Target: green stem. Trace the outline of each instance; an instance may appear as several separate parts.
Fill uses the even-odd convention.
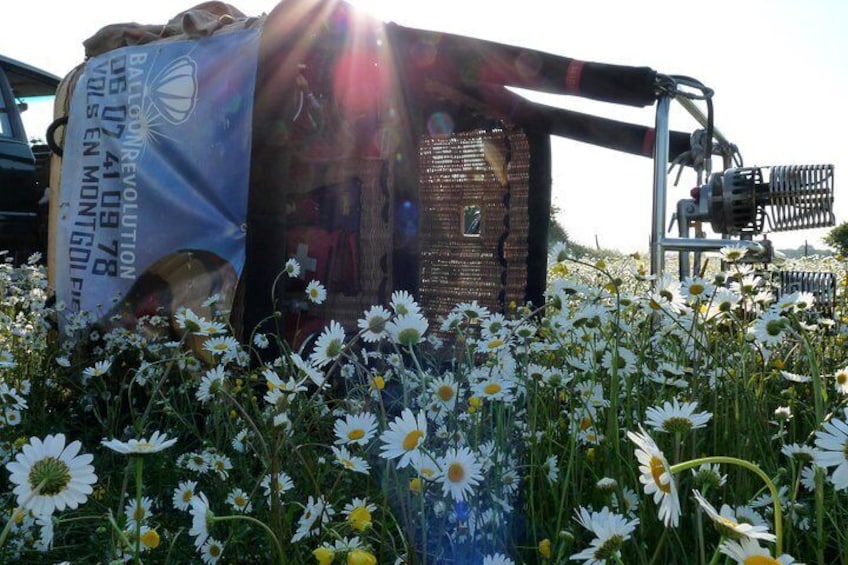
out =
[[[227,516],[215,516],[211,518],[212,522],[244,520],[265,530],[275,547],[276,552],[279,556],[279,564],[284,565],[285,563],[285,555],[281,543],[269,526],[257,519],[246,515],[229,515]]]
[[[12,513],[3,530],[0,534],[0,548],[2,548],[11,529],[11,527],[18,513],[23,511],[29,503],[41,490],[46,484],[48,480],[46,477],[29,495]]]
[[[707,457],[699,458],[676,464],[671,466],[670,470],[672,474],[679,473],[689,469],[697,467],[703,464],[714,463],[719,463],[737,465],[751,471],[757,475],[763,480],[770,492],[773,499],[776,542],[776,552],[778,556],[782,554],[783,535],[782,528],[782,511],[780,505],[778,490],[773,481],[756,465],[745,460],[733,457],[723,456],[711,456]]]
[[[134,518],[135,522],[134,558],[136,565],[140,565],[140,543],[141,517],[140,513],[142,509],[142,490],[143,456],[136,456],[135,466],[136,484],[136,506]]]

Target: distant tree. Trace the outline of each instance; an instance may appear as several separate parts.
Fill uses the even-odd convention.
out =
[[[592,252],[589,248],[570,239],[567,231],[557,219],[556,216],[560,210],[556,205],[551,205],[550,218],[548,234],[548,245],[549,249],[553,244],[560,242],[565,242],[575,257],[582,257]]]
[[[830,230],[823,240],[826,244],[836,249],[841,255],[848,255],[848,222],[843,222]]]

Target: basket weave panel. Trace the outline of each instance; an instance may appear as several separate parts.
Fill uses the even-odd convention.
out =
[[[480,130],[443,136],[425,136],[421,141],[419,152],[421,227],[420,302],[427,313],[434,319],[449,312],[457,303],[474,300],[494,311],[504,311],[511,302],[521,303],[524,299],[527,281],[529,160],[529,146],[525,135],[518,129],[488,131]],[[481,211],[481,234],[475,238],[462,234],[462,213],[465,206],[478,206]]]

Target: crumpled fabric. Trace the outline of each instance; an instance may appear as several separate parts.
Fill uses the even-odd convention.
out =
[[[139,24],[134,22],[120,23],[107,25],[83,42],[87,59],[121,47],[144,44],[170,37],[179,37],[189,39],[196,39],[210,35],[224,27],[238,23],[247,27],[253,19],[248,17],[232,5],[218,1],[209,1],[197,5],[178,14],[165,25]]]

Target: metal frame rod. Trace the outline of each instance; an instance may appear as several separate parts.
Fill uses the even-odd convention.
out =
[[[660,275],[664,269],[664,258],[663,239],[666,225],[668,149],[669,143],[669,113],[671,96],[662,94],[657,103],[655,122],[655,131],[653,193],[652,227],[650,240],[651,262],[651,275]]]
[[[702,251],[717,250],[727,246],[739,246],[744,247],[749,251],[756,254],[765,252],[765,248],[760,242],[747,240],[721,239],[689,238],[665,238],[660,241],[659,247],[664,251]]]
[[[682,95],[675,95],[675,100],[680,103],[699,124],[703,127],[708,127],[708,119],[692,100]],[[732,145],[725,136],[721,134],[719,130],[713,126],[712,132],[714,137],[723,145]],[[725,168],[729,168],[728,164]]]

